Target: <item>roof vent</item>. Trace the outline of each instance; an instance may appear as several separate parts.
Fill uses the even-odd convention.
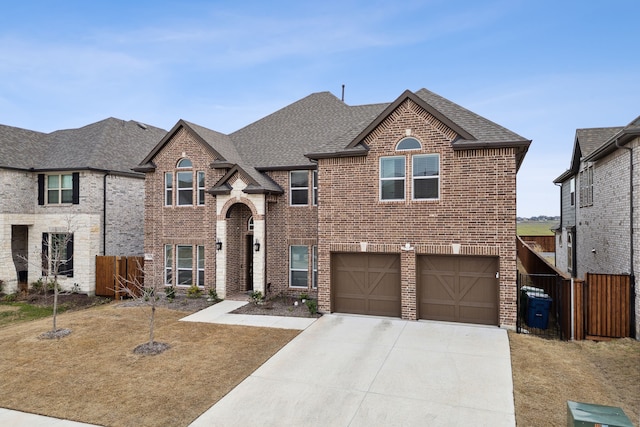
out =
[[[144,123],[137,122],[137,125],[142,129],[146,130],[148,128],[147,125],[143,124]]]

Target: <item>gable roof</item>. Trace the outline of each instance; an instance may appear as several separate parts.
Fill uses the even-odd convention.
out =
[[[621,131],[624,127],[603,127],[599,128],[587,128],[577,129],[574,140],[574,145],[570,167],[552,182],[557,184],[565,181],[578,173],[580,168],[580,163],[586,157],[591,155],[594,151],[600,147],[615,134]]]
[[[59,130],[46,134],[0,125],[0,167],[39,171],[54,170],[83,170],[87,169],[109,171],[125,174],[132,174],[132,168],[167,131],[134,121],[125,121],[114,118],[110,118],[76,129]]]
[[[404,92],[391,104],[377,104],[384,107],[375,118],[360,129],[345,146],[339,146],[340,142],[344,143],[345,139],[335,139],[333,146],[333,151],[317,152],[307,155],[311,158],[333,157],[343,155],[354,155],[349,150],[355,151],[359,147],[361,151],[367,149],[362,144],[366,137],[406,100],[411,100],[452,130],[458,136],[452,143],[454,150],[481,148],[495,148],[512,147],[516,148],[517,158],[517,168],[519,168],[531,142],[519,135],[440,96],[426,89],[422,89],[415,93],[408,90]],[[329,149],[331,145],[325,145],[325,149]]]
[[[614,151],[620,146],[626,145],[631,140],[640,136],[640,115],[633,120],[633,121],[623,128],[622,128],[606,139],[606,141],[598,147],[585,155],[585,161],[594,161],[602,158]]]
[[[425,89],[416,92],[406,91],[392,103],[349,106],[329,92],[313,93],[261,119],[227,135],[181,120],[156,146],[135,170],[140,171],[154,170],[153,158],[169,141],[181,126],[188,127],[215,155],[216,159],[210,166],[229,170],[227,174],[210,191],[217,193],[230,191],[227,182],[237,171],[252,179],[250,191],[280,192],[284,191],[263,172],[274,170],[315,169],[317,158],[367,155],[369,149],[363,142],[367,135],[408,98],[423,108],[455,132],[458,137],[452,143],[454,150],[494,147],[515,147],[518,169],[531,141]]]

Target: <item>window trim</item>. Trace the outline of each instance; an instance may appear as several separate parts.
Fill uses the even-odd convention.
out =
[[[297,289],[308,289],[309,285],[309,280],[308,276],[309,270],[309,251],[308,246],[304,245],[289,245],[289,287]],[[298,248],[305,248],[307,258],[307,262],[304,270],[300,268],[294,269],[293,266],[293,247]],[[293,272],[302,272],[303,270],[306,274],[305,279],[305,286],[293,286]]]
[[[570,206],[575,206],[575,177],[572,177],[570,180]]]
[[[395,151],[408,151],[421,150],[422,148],[422,144],[417,138],[410,136],[409,136],[402,138],[396,145]],[[400,146],[404,143],[408,143],[409,141],[413,141],[417,142],[418,146],[419,147],[415,147],[403,148]]]
[[[412,174],[412,201],[435,201],[440,200],[440,186],[441,182],[440,167],[440,157],[439,153],[429,153],[425,154],[416,154],[411,156]],[[414,161],[418,158],[425,158],[427,157],[436,157],[438,164],[438,174],[434,176],[415,176],[415,165]],[[438,181],[437,192],[437,197],[433,198],[416,198],[415,193],[415,188],[416,180],[426,180],[429,179],[435,179]]]
[[[196,245],[196,272],[197,280],[196,282],[198,287],[205,287],[205,262],[206,264],[205,256],[206,254],[204,245]],[[202,258],[201,257],[202,254]],[[201,260],[202,259],[202,263]]]
[[[187,287],[191,286],[193,284],[194,274],[194,263],[193,254],[194,250],[193,245],[178,244],[175,248],[175,263],[176,279],[176,286]],[[191,265],[189,268],[185,267],[180,267],[179,263],[180,257],[179,258],[180,248],[189,248],[191,252]],[[189,271],[191,275],[190,283],[184,284],[179,282],[180,276],[180,271]]]
[[[197,187],[197,206],[201,206],[205,205],[205,186],[206,188],[205,181],[205,172],[203,171],[197,171],[196,175],[197,179],[196,185]],[[200,186],[201,182],[202,181],[202,187],[201,184]],[[202,176],[202,180],[201,179],[200,179]]]
[[[290,206],[298,207],[309,206],[309,174],[308,170],[292,170],[289,174],[289,200]],[[306,174],[306,186],[294,187],[293,184],[293,174],[302,174],[302,173]],[[305,203],[294,203],[293,197],[294,191],[302,193],[303,192],[306,194]]]
[[[74,277],[74,233],[64,232],[43,232],[42,237],[42,270],[43,275],[54,275],[70,277]],[[54,259],[56,248],[56,243],[65,243],[65,247],[62,250],[61,259],[56,260]],[[54,266],[55,261],[59,262],[56,273]],[[55,240],[54,236],[63,236]]]
[[[174,264],[173,266],[174,260],[174,249],[173,245],[169,244],[164,244],[164,278],[165,286],[173,286],[174,276],[173,278]],[[169,253],[169,257],[167,256]]]
[[[313,290],[318,288],[318,246],[313,244],[312,249],[312,280],[311,284]]]
[[[407,164],[406,160],[406,156],[402,155],[397,155],[393,156],[383,156],[379,158],[379,202],[397,202],[406,200],[406,175],[407,177],[406,168]],[[383,178],[382,173],[383,169],[382,165],[383,161],[390,159],[402,159],[403,163],[403,177],[391,177]],[[399,181],[400,179],[403,183],[403,191],[402,198],[387,199],[383,198],[383,181]]]
[[[165,187],[164,196],[165,194],[164,206],[173,206],[173,193],[174,189],[173,178],[173,172],[165,172],[164,177],[164,189]]]
[[[45,185],[46,205],[64,205],[73,204],[74,194],[74,174],[72,173],[67,174],[65,173],[55,174],[46,174]],[[49,179],[56,176],[58,180],[58,184],[56,188],[49,188]],[[71,187],[64,187],[63,185],[64,177],[69,177],[71,180]],[[54,202],[50,201],[50,192],[57,192],[58,201]],[[63,192],[71,192],[71,199],[68,201],[64,201],[63,194],[67,194],[68,198],[68,193]]]
[[[312,174],[312,205],[317,207],[318,203],[318,171],[314,170]]]
[[[192,171],[181,170],[176,172],[176,201],[176,206],[193,206],[194,200],[193,194],[194,190],[194,186],[193,175]],[[191,186],[182,188],[180,188],[180,175],[186,176],[189,175],[191,179]],[[180,194],[183,192],[190,192],[191,196],[191,203],[180,203]]]

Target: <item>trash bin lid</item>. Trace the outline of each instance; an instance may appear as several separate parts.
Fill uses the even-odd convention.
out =
[[[567,405],[574,421],[578,421],[604,425],[608,425],[612,427],[633,427],[633,425],[622,409],[618,407],[607,406],[601,405],[567,401]]]

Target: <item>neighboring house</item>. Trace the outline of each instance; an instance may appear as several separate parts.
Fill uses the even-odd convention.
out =
[[[0,125],[0,277],[6,284],[5,292],[12,292],[41,278],[45,269],[50,269],[55,257],[42,255],[55,253],[62,242],[60,260],[64,261],[58,281],[63,289],[77,289],[84,293],[95,293],[95,255],[139,255],[143,253],[143,221],[144,175],[131,170],[167,132],[136,122],[110,118],[81,128],[44,133]]]
[[[168,287],[197,285],[215,289],[221,298],[254,291],[270,294],[307,295],[318,298],[320,311],[459,321],[515,327],[516,314],[516,174],[530,141],[423,88],[415,93],[406,91],[391,103],[349,106],[328,92],[312,94],[227,136],[181,119],[135,170],[146,172],[145,213],[146,278],[164,282]]]
[[[625,127],[577,129],[570,168],[553,182],[561,186],[561,222],[556,232],[556,264],[558,268],[574,277],[584,279],[586,273],[635,275],[640,267],[640,172],[640,116]],[[636,336],[640,336],[640,295],[636,292],[635,302],[636,318]]]

